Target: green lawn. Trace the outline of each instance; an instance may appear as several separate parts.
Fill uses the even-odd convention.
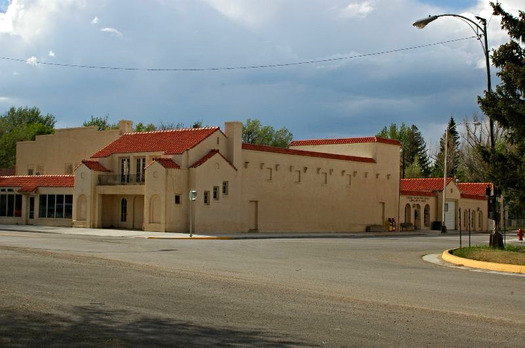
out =
[[[504,250],[499,249],[495,249],[488,246],[476,246],[469,248],[462,248],[453,250],[452,254],[456,256],[481,261],[521,265],[525,265],[525,246],[507,245]]]

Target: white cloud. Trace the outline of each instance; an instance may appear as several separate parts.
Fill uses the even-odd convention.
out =
[[[105,28],[100,29],[100,31],[109,33],[113,35],[118,37],[122,37],[124,35],[121,32],[114,28],[109,27],[105,27]]]
[[[27,65],[28,64],[34,66],[38,65],[38,59],[36,57],[33,56],[29,58],[26,60]]]
[[[370,1],[354,1],[349,4],[343,9],[341,10],[340,15],[347,18],[366,18],[374,9]]]
[[[54,19],[66,13],[71,8],[82,9],[85,5],[84,0],[12,0],[5,13],[0,13],[0,34],[4,33],[20,37],[25,41],[29,42],[47,33],[52,32],[55,23]]]
[[[274,1],[240,0],[205,0],[210,6],[223,15],[237,22],[240,22],[252,26],[258,26],[267,21],[283,6],[281,2]]]
[[[99,22],[99,18],[96,16],[92,19],[91,24],[98,24]]]

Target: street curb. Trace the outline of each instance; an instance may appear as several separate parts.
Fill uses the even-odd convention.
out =
[[[463,258],[456,256],[452,255],[451,251],[457,249],[451,249],[445,250],[442,254],[442,259],[447,262],[452,263],[459,266],[463,266],[472,268],[476,268],[495,271],[513,273],[525,274],[525,266],[519,265],[515,265],[499,263],[479,261]]]

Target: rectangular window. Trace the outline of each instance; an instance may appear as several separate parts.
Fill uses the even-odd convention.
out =
[[[210,205],[210,191],[204,191],[203,196],[204,204],[206,205]]]
[[[60,195],[40,195],[39,200],[39,218],[51,218],[68,219],[72,218],[72,209],[73,195]],[[32,218],[32,211],[30,206],[30,218]],[[34,199],[32,196],[33,202],[34,206]]]
[[[1,194],[0,197],[0,216],[5,217],[7,213],[7,195],[3,194]]]
[[[222,186],[222,192],[224,196],[228,195],[229,191],[229,182],[227,181],[223,181]]]
[[[56,198],[56,215],[55,213],[56,218],[63,218],[64,216],[64,196],[62,195],[57,195]]]
[[[22,196],[18,194],[0,194],[0,216],[5,217],[22,217]]]
[[[218,186],[214,186],[213,189],[213,199],[215,200],[219,200],[219,188]]]
[[[177,205],[181,204],[181,195],[175,195],[175,204]]]
[[[34,169],[32,168],[28,168],[27,173],[27,175],[33,175],[34,173]]]
[[[72,215],[73,195],[65,195],[64,217],[64,218],[69,219],[73,218],[72,217]]]
[[[121,180],[121,184],[124,184],[129,183],[130,167],[130,159],[128,158],[121,158],[120,163],[120,170]]]
[[[55,206],[56,196],[54,195],[48,195],[47,216],[49,218],[54,218],[55,216]]]
[[[141,157],[136,159],[136,181],[139,182],[144,182],[145,180],[145,175],[146,159],[145,157]]]

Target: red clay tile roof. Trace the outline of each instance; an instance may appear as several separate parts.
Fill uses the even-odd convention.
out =
[[[207,154],[193,164],[190,168],[196,168],[200,166],[210,159],[215,155],[218,154],[236,170],[237,170],[234,165],[223,156],[219,151],[219,150],[214,149],[216,150],[212,150]]]
[[[461,193],[462,198],[474,199],[485,200],[486,198],[486,189],[489,185],[492,189],[492,183],[458,183],[457,185]]]
[[[74,187],[74,175],[36,175],[34,176],[4,176],[0,177],[0,187],[5,187],[20,188],[17,192],[33,192],[39,187]]]
[[[335,154],[318,152],[299,150],[290,149],[260,145],[246,144],[246,143],[242,145],[242,148],[246,150],[259,151],[270,152],[291,155],[306,156],[311,157],[333,159],[349,161],[353,161],[369,163],[377,163],[373,158]]]
[[[170,169],[180,169],[180,166],[170,158],[155,158],[152,163],[154,162],[158,162],[160,164],[165,168]]]
[[[362,143],[375,143],[375,142],[387,144],[400,146],[401,144],[398,140],[382,138],[373,136],[375,137],[344,138],[334,139],[320,139],[302,140],[298,140],[292,141],[289,145],[290,147],[295,146],[325,145],[353,144]]]
[[[95,160],[83,160],[82,163],[87,166],[90,170],[102,172],[110,172],[110,170],[104,167],[102,164]]]
[[[429,195],[430,192],[432,195],[437,191],[442,191],[444,178],[416,178],[414,179],[401,179],[400,186],[400,191],[402,195]],[[452,178],[447,178],[447,186],[454,179]]]
[[[436,191],[442,191],[443,187],[443,178],[419,178],[415,179],[402,179],[400,186],[400,195],[423,196],[434,196]],[[485,200],[485,190],[487,186],[492,185],[491,183],[458,183],[457,185],[462,198]],[[448,177],[447,182],[447,186],[453,179]]]
[[[119,153],[162,152],[167,155],[180,154],[189,149],[193,148],[216,131],[220,131],[220,127],[209,127],[205,128],[183,129],[160,131],[146,132],[128,133],[124,134],[119,138],[104,148],[93,155],[92,158],[97,158],[106,157],[112,154]]]

